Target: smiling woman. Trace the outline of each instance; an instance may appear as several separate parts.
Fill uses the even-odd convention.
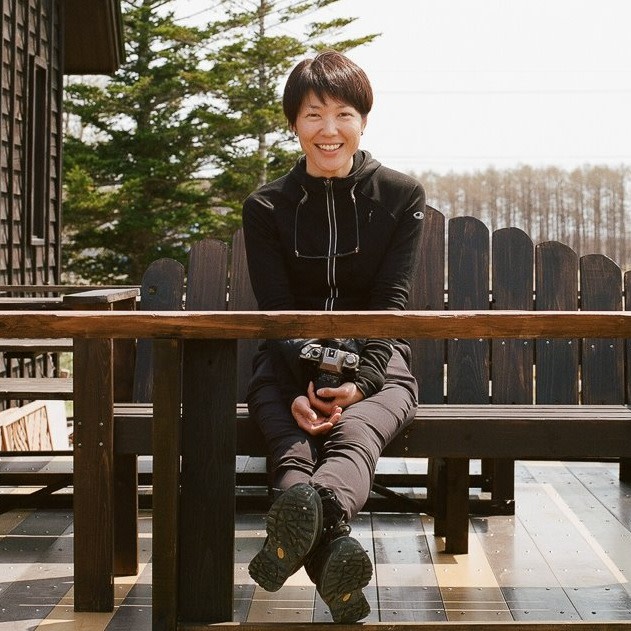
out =
[[[372,565],[362,545],[350,535],[349,522],[366,503],[380,453],[399,431],[413,420],[418,386],[409,369],[409,346],[402,339],[322,339],[266,340],[256,358],[248,398],[250,414],[261,427],[271,453],[278,498],[268,513],[267,540],[248,568],[253,579],[268,591],[277,591],[303,564],[336,622],[357,622],[371,612],[363,591],[372,576]],[[363,70],[341,53],[328,51],[299,63],[288,76],[282,105],[290,127],[297,135],[304,154],[288,174],[252,193],[244,203],[243,222],[250,278],[260,310],[402,310],[406,307],[425,205],[425,191],[415,179],[386,168],[358,147],[373,101],[371,84]],[[318,348],[328,362],[305,365],[306,348]],[[353,370],[335,369],[353,357]]]

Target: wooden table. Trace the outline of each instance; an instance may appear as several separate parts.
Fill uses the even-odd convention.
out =
[[[75,480],[75,553],[89,559],[85,575],[75,576],[75,603],[94,590],[113,600],[113,584],[95,585],[89,567],[111,563],[111,532],[95,544],[93,532],[86,532],[82,520],[85,514],[96,514],[103,523],[111,523],[114,488],[102,472],[113,464],[112,338],[150,337],[155,339],[154,460],[154,515],[153,612],[155,629],[176,629],[179,622],[224,622],[232,619],[235,473],[236,340],[303,337],[370,337],[386,330],[391,337],[422,338],[494,338],[573,337],[631,338],[631,312],[534,312],[530,311],[462,312],[203,312],[0,312],[0,337],[74,337],[75,369],[75,462],[87,473]],[[184,389],[180,392],[180,347],[184,354]]]

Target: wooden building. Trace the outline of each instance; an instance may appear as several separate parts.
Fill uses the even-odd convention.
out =
[[[61,171],[63,74],[112,74],[119,66],[124,55],[120,0],[2,0],[2,40],[0,72],[0,127],[1,133],[0,168],[0,284],[11,285],[36,284],[59,284],[61,273],[62,176]]]

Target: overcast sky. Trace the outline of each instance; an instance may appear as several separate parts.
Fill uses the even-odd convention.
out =
[[[361,145],[383,163],[403,171],[471,171],[489,167],[504,168],[525,164],[536,166],[554,165],[567,168],[588,164],[631,165],[631,0],[341,0],[318,14],[322,18],[357,16],[357,22],[345,32],[351,35],[382,32],[377,40],[348,54],[365,69],[373,84],[376,101]],[[219,0],[174,0],[180,16],[203,11],[194,19],[203,20],[212,15],[203,9],[219,4]],[[301,36],[299,24],[293,22],[282,27],[284,33]],[[242,0],[245,6],[253,0]]]

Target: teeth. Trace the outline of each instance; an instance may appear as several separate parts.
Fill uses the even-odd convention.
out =
[[[338,143],[339,144],[332,144],[326,145],[322,144],[318,145],[319,148],[325,151],[334,151],[338,149],[342,145]]]

